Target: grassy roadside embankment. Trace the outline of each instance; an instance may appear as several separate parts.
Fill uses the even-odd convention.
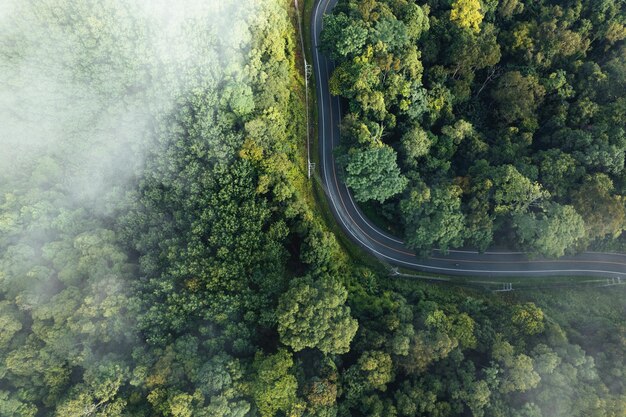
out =
[[[376,258],[366,252],[348,238],[336,221],[329,206],[320,177],[320,150],[318,140],[318,117],[315,74],[311,74],[309,81],[309,106],[308,110],[310,119],[310,157],[315,166],[311,180],[307,200],[315,214],[320,216],[327,228],[333,232],[342,247],[351,259],[361,266],[366,266],[380,273],[385,273],[390,267],[382,263]],[[304,56],[308,64],[313,65],[312,45],[312,31],[311,22],[316,0],[298,0],[300,11],[304,48]],[[298,60],[297,64],[300,74],[304,74],[304,63],[301,51],[296,54]],[[302,165],[306,172],[306,140],[302,150],[304,161]],[[301,95],[304,103],[304,92],[305,84],[303,78]],[[294,16],[293,21],[298,31],[296,16]],[[296,32],[299,51],[299,33]]]

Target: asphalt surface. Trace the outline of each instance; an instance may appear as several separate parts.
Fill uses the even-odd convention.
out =
[[[383,231],[370,222],[356,205],[348,188],[341,182],[335,162],[333,150],[339,143],[340,102],[337,97],[332,97],[329,91],[329,78],[335,65],[318,50],[324,14],[329,13],[336,4],[338,0],[318,0],[314,8],[312,19],[313,69],[317,85],[318,119],[320,158],[320,172],[324,189],[334,216],[341,227],[352,240],[370,254],[391,265],[426,272],[449,275],[460,275],[482,277],[559,276],[569,276],[573,275],[609,278],[626,277],[626,254],[586,252],[575,256],[569,256],[557,259],[529,259],[524,253],[509,251],[488,251],[482,254],[474,251],[460,250],[450,250],[447,255],[435,251],[432,257],[424,259],[418,257],[404,245],[402,240]]]

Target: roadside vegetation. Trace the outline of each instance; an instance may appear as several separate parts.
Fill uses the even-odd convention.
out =
[[[311,191],[303,165],[304,110],[290,0],[180,1],[175,9],[166,3],[128,0],[28,0],[4,3],[16,8],[0,18],[0,122],[0,417],[266,417],[281,416],[336,417],[359,416],[612,417],[625,415],[623,302],[615,294],[594,293],[596,307],[582,307],[571,314],[540,292],[520,299],[393,278],[348,256],[311,201]],[[585,336],[607,337],[607,345],[590,344]]]
[[[603,370],[598,374],[612,393],[626,392],[626,359],[624,355],[624,348],[626,341],[626,329],[623,318],[626,311],[626,286],[607,286],[590,289],[572,288],[560,291],[559,297],[554,297],[553,292],[537,291],[521,292],[515,297],[515,301],[534,302],[544,311],[547,317],[559,323],[568,336],[572,343],[579,345],[589,354],[593,356],[598,369]]]
[[[401,224],[409,247],[425,255],[433,248],[508,246],[552,258],[591,247],[619,248],[626,217],[624,202],[624,159],[626,147],[624,103],[626,80],[624,5],[617,1],[482,1],[475,0],[431,1],[341,0],[326,21],[323,36],[325,50],[338,64],[330,80],[331,93],[343,97],[347,103],[342,125],[343,163],[347,182],[357,199],[391,225]]]

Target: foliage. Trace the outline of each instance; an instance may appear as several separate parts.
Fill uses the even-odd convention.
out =
[[[553,257],[559,257],[564,255],[566,251],[573,249],[578,242],[585,234],[584,223],[581,217],[572,206],[562,206],[552,202],[544,208],[542,212],[515,215],[513,219],[520,244],[526,251]]]
[[[86,1],[16,2],[16,18],[0,31],[0,66],[10,81],[0,87],[3,117],[8,95],[19,97],[13,104],[32,102],[30,89],[40,87],[49,114],[15,106],[10,126],[11,142],[3,145],[0,184],[0,415],[188,416],[244,416],[254,408],[281,408],[296,395],[297,383],[292,375],[275,378],[292,388],[283,402],[267,402],[267,394],[243,385],[243,376],[252,380],[256,352],[264,332],[275,331],[277,299],[287,286],[288,247],[292,241],[324,239],[326,249],[292,254],[304,273],[318,274],[339,249],[313,219],[296,186],[302,175],[296,167],[298,134],[302,118],[300,101],[293,88],[298,82],[293,51],[293,32],[286,5],[275,0],[230,2],[221,9],[233,23],[225,37],[215,35],[224,28],[213,16],[215,5],[186,1],[175,16],[167,16],[168,25],[159,25],[160,13],[169,11],[157,5],[147,14],[136,1]],[[31,120],[40,120],[46,137],[40,139]],[[34,86],[22,85],[24,74],[34,76]],[[258,378],[270,379],[258,363]]]
[[[529,335],[532,335],[540,333],[544,330],[544,314],[535,304],[531,303],[516,305],[513,309],[513,314],[511,318],[512,323],[519,327],[523,332]]]
[[[625,84],[623,3],[611,0],[599,3],[576,0],[566,5],[553,0],[540,0],[531,5],[516,0],[486,1],[471,0],[425,1],[418,6],[406,1],[372,0],[365,2],[341,0],[330,17],[322,36],[324,48],[338,64],[331,78],[332,93],[346,99],[344,120],[349,121],[341,133],[346,155],[383,144],[399,151],[400,175],[408,179],[407,191],[386,201],[385,208],[373,206],[381,218],[396,220],[382,212],[395,213],[404,220],[404,238],[423,255],[439,246],[473,246],[482,251],[493,245],[529,250],[545,256],[560,256],[568,250],[582,250],[619,239],[624,228],[623,176],[626,141],[622,98]],[[416,196],[415,189],[448,190],[461,186],[459,210],[457,197],[441,200],[433,211],[433,200]],[[350,183],[366,182],[371,172],[383,173],[389,163],[373,160],[367,171],[351,173]],[[437,212],[438,218],[427,227],[410,220],[415,213]],[[559,220],[567,217],[575,223],[563,230],[567,237],[556,238]],[[584,236],[580,236],[580,217],[584,223]],[[456,232],[462,220],[465,233]],[[443,243],[441,235],[451,234]]]
[[[461,28],[470,29],[475,32],[480,32],[480,24],[484,17],[481,11],[481,4],[479,0],[455,0],[452,5],[452,9],[450,13],[450,20]]]
[[[352,263],[311,205],[300,146],[304,119],[288,1],[207,2],[187,15],[181,4],[185,36],[153,44],[153,32],[169,34],[179,15],[167,13],[146,20],[135,2],[31,0],[13,3],[19,12],[0,26],[0,65],[6,82],[0,85],[0,99],[12,99],[0,158],[0,416],[74,416],[74,415],[146,417],[349,416],[616,416],[625,414],[623,294],[604,291],[520,294],[517,298],[393,279]],[[410,1],[353,1],[338,4],[337,17],[330,17],[329,50],[341,49],[336,58],[350,60],[336,78],[338,89],[351,88],[355,100],[341,130],[350,134],[351,153],[371,155],[395,176],[394,192],[384,198],[395,207],[408,231],[409,242],[426,253],[432,247],[460,246],[465,238],[486,245],[508,227],[520,234],[520,243],[535,251],[556,254],[593,238],[621,234],[623,145],[620,99],[626,80],[619,58],[611,54],[623,41],[619,5],[606,0],[601,7],[556,10],[543,4],[522,6],[519,2],[483,2],[479,34],[448,20],[449,4],[418,5]],[[499,42],[532,43],[527,55],[518,48],[502,43],[503,59],[514,57],[537,66],[505,68],[546,89],[541,102],[523,123],[500,126],[502,120],[480,120],[499,72],[490,69],[501,58]],[[591,34],[608,56],[597,64],[580,63],[578,79],[567,64],[572,50],[588,47],[586,36]],[[204,13],[228,10],[229,24],[213,27]],[[437,55],[466,49],[463,62],[446,61],[435,69]],[[33,86],[22,83],[23,63],[38,63]],[[390,192],[387,180],[373,164],[366,167],[380,177],[376,198]],[[475,105],[463,117],[454,116],[475,90]],[[24,140],[45,133],[56,139],[35,144]],[[411,172],[398,172],[395,148]],[[575,22],[580,15],[590,23],[584,31]],[[45,112],[24,97],[33,94]],[[563,117],[546,117],[547,106]],[[538,45],[535,36],[555,44]],[[518,20],[538,20],[520,27]]]
[[[407,179],[400,175],[400,171],[396,163],[396,155],[390,147],[386,146],[381,146],[362,150],[356,150],[350,153],[346,159],[345,165],[346,177],[345,181],[347,186],[353,189],[355,200],[360,201],[376,200],[381,203],[393,196],[403,191],[407,183]]]
[[[254,367],[256,372],[256,376],[252,389],[254,400],[262,417],[272,417],[280,410],[287,415],[292,416],[300,415],[297,410],[300,406],[297,402],[296,392],[297,388],[297,380],[289,371],[293,364],[290,353],[284,350],[282,350],[277,353],[265,358],[259,355],[255,359]]]
[[[347,292],[338,280],[330,277],[325,276],[315,281],[309,277],[291,280],[290,289],[282,295],[277,309],[278,323],[278,330],[282,342],[297,352],[305,348],[316,348],[325,353],[335,354],[348,353],[350,342],[357,330],[357,322],[350,315],[350,308],[343,305],[347,298]]]
[[[451,246],[458,246],[462,240],[464,218],[460,210],[461,202],[460,197],[461,191],[459,187],[453,186],[437,187],[430,189],[423,185],[410,191],[408,199],[402,201],[401,209],[407,234],[408,246],[423,253],[436,245],[444,251]]]

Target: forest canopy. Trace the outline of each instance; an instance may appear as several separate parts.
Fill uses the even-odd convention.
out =
[[[553,257],[595,246],[622,247],[619,240],[626,225],[625,192],[626,115],[624,106],[626,82],[626,5],[616,0],[580,1],[455,0],[451,1],[341,0],[325,21],[323,48],[338,64],[330,80],[331,92],[345,99],[341,138],[349,158],[342,159],[349,184],[358,202],[365,202],[389,225],[403,224],[400,230],[411,248],[424,255],[436,248],[467,246],[483,250],[490,246],[510,246],[535,254]],[[366,155],[383,146],[395,150],[396,157],[372,159],[367,169],[354,170],[353,155]],[[390,172],[389,184],[376,178],[380,172]]]
[[[305,112],[301,60],[296,51],[293,9],[288,0],[181,0],[176,2],[127,0],[14,0],[0,3],[0,249],[0,417],[414,417],[590,417],[613,417],[626,415],[623,291],[568,292],[563,299],[544,294],[497,295],[388,277],[386,270],[361,265],[330,231],[313,199],[304,164]],[[377,132],[371,146],[356,149],[346,161],[358,172],[395,176],[393,190],[364,190],[383,201],[411,187],[400,203],[401,210],[424,212],[407,224],[420,236],[457,245],[463,239],[465,184],[458,180],[436,188],[424,178],[400,172],[393,144],[385,144],[388,114],[364,130],[356,114],[346,118],[346,129]],[[493,194],[494,212],[526,216],[528,239],[540,248],[553,243],[532,234],[541,229],[590,224],[576,206],[592,192],[610,211],[621,204],[614,172],[587,173],[571,205],[548,202],[545,188],[511,163],[479,178],[482,183],[507,184],[513,191]],[[416,80],[422,71],[420,53],[404,46],[437,26],[427,9],[407,3],[408,27],[391,19],[377,29],[393,50],[412,62],[405,72]],[[402,135],[415,164],[441,144],[467,143],[479,130],[467,120],[442,127],[443,137],[417,122]],[[454,25],[480,36],[489,17],[471,1],[457,3]],[[354,33],[354,40],[340,44],[347,51],[364,51],[369,38],[369,26],[344,15],[334,29]],[[416,118],[426,114],[428,89],[408,85],[408,98],[396,103]],[[549,175],[572,175],[557,153],[545,152]],[[590,233],[603,234],[615,226],[598,221]],[[420,219],[431,215],[435,234],[426,233]],[[579,240],[578,227],[561,239]],[[513,16],[521,7],[508,1],[506,8]],[[535,200],[546,204],[545,212],[534,210]],[[591,208],[588,216],[604,216]],[[522,104],[512,117],[526,111]]]

